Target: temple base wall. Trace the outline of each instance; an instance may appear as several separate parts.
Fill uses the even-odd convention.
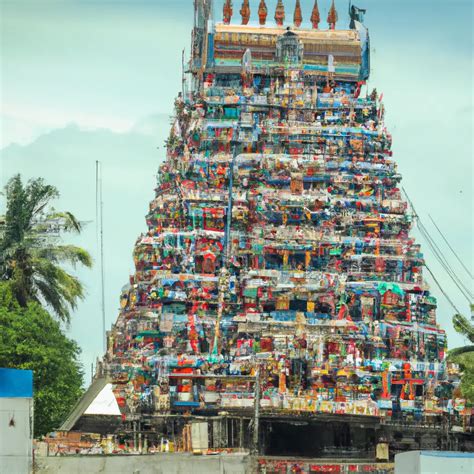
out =
[[[250,472],[249,467],[249,456],[245,454],[206,456],[197,456],[185,453],[175,453],[169,454],[161,453],[157,455],[77,456],[37,457],[35,474],[54,474],[58,473],[79,474],[87,473],[116,474],[120,473],[149,474],[180,474],[189,473],[198,474],[219,473],[238,474]]]
[[[184,453],[162,454],[155,455],[115,456],[80,456],[36,457],[35,474],[55,474],[64,473],[73,474],[94,473],[109,474],[123,473],[130,474],[187,474],[191,472],[195,474],[221,473],[230,474],[241,474],[294,472],[295,465],[307,472],[320,472],[324,468],[329,466],[333,471],[337,467],[339,473],[372,472],[379,474],[394,474],[394,463],[356,462],[337,462],[333,460],[328,460],[287,458],[257,457],[246,454],[240,454],[208,456],[198,456]]]

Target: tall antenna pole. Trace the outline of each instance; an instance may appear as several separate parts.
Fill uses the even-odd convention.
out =
[[[104,243],[103,230],[103,208],[102,185],[102,168],[100,162],[96,160],[96,215],[98,218],[98,230],[100,253],[101,286],[101,302],[102,324],[102,340],[103,352],[105,355],[106,349],[106,333],[105,310],[105,302],[104,283],[105,279],[104,274],[104,248],[103,241]]]
[[[185,93],[185,50],[183,47],[182,54],[182,98],[184,101]]]

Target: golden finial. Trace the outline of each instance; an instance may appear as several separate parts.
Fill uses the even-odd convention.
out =
[[[282,0],[278,0],[275,13],[275,20],[278,26],[283,26],[283,24],[285,17],[285,13],[284,6]]]
[[[223,20],[224,24],[230,24],[233,12],[232,5],[232,1],[230,0],[226,0],[223,7]]]
[[[317,0],[315,0],[314,6],[312,12],[311,18],[310,19],[312,23],[313,29],[318,29],[320,21],[320,14],[318,6]]]
[[[243,3],[241,8],[240,13],[242,17],[242,25],[247,25],[249,21],[250,15],[250,13],[249,0],[243,0]]]
[[[302,22],[302,13],[300,4],[300,0],[296,0],[296,4],[295,7],[293,21],[294,19],[294,25],[299,28]]]
[[[330,9],[328,15],[327,21],[329,25],[330,29],[334,30],[336,25],[337,20],[338,22],[338,18],[337,9],[336,11],[334,0],[332,0],[331,8]]]
[[[260,25],[265,25],[266,21],[267,13],[268,12],[266,4],[265,5],[265,0],[261,0],[259,6],[258,12],[259,22]]]

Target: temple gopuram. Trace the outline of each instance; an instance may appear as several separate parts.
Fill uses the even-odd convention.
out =
[[[445,361],[446,335],[436,321],[437,302],[423,277],[424,257],[411,233],[412,214],[401,192],[400,177],[391,149],[392,138],[384,123],[385,111],[381,95],[365,86],[370,72],[370,37],[363,20],[365,11],[350,5],[350,26],[340,30],[336,4],[278,0],[274,13],[264,0],[252,12],[250,2],[221,1],[195,0],[191,52],[183,74],[183,89],[174,103],[174,121],[167,142],[166,159],[159,166],[155,194],[146,217],[147,232],[138,237],[134,250],[135,271],[120,295],[120,313],[108,336],[108,348],[95,376],[95,393],[110,383],[121,414],[113,418],[75,414],[63,428],[108,433],[122,452],[192,451],[205,452],[251,451],[258,457],[260,472],[279,472],[270,467],[276,456],[325,459],[391,460],[395,453],[410,449],[468,449],[472,442],[470,413],[458,391],[459,373]],[[322,26],[322,9],[327,13],[327,23]]]

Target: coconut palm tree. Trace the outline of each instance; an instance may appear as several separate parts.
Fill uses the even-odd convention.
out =
[[[61,244],[60,235],[64,232],[81,232],[81,223],[70,212],[57,212],[51,206],[51,201],[59,197],[58,191],[54,186],[45,184],[41,178],[28,181],[24,186],[20,175],[16,175],[5,185],[6,207],[6,215],[0,219],[0,280],[8,281],[16,298],[21,306],[25,306],[31,301],[36,301],[51,308],[59,319],[65,322],[70,321],[70,312],[84,296],[83,286],[79,280],[62,268],[61,264],[92,266],[92,259],[87,251],[79,247]]]

